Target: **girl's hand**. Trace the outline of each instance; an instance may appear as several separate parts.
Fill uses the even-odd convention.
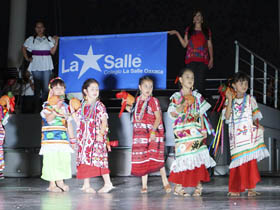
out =
[[[181,103],[177,109],[178,110],[176,111],[180,113],[184,111],[184,110],[187,105],[188,101],[186,99],[182,104]]]
[[[233,96],[232,92],[228,90],[227,92],[226,90],[226,98],[230,101],[232,101]]]
[[[76,148],[76,144],[71,144],[72,149],[75,150]]]
[[[63,100],[59,100],[56,106],[58,109],[62,109],[61,108],[63,105]]]
[[[259,124],[258,127],[260,129],[264,130],[264,127],[263,126]]]
[[[179,115],[175,112],[172,112],[170,113],[173,118],[174,116],[174,118],[178,116]]]
[[[31,57],[30,57],[25,60],[28,62],[32,62],[33,58]]]
[[[203,128],[205,129],[201,129],[200,132],[203,137],[203,139],[207,138],[207,129]]]
[[[75,113],[75,109],[72,107],[71,103],[69,104],[70,110],[71,115]]]
[[[174,35],[178,33],[178,31],[174,30],[170,30],[172,31],[168,31],[169,36],[170,35]]]
[[[56,43],[58,43],[59,37],[55,35],[54,37],[53,35],[53,39],[54,39]]]
[[[150,138],[153,142],[156,138],[156,133],[155,132],[151,132],[150,134]]]
[[[103,136],[102,134],[98,134],[97,137],[97,141],[99,142],[103,142],[104,141]]]
[[[107,145],[107,148],[108,152],[111,152],[111,147],[108,143]]]
[[[206,131],[201,133],[204,139],[207,138],[207,132]]]

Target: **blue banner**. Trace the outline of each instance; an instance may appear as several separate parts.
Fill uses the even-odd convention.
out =
[[[72,37],[60,37],[59,48],[59,75],[65,82],[67,87],[66,92],[81,92],[81,88],[84,81],[89,78],[95,78],[100,84],[100,89],[137,89],[139,78],[145,75],[153,77],[154,83],[154,88],[159,89],[166,89],[166,74],[167,52],[167,32],[155,32],[153,33],[121,34],[115,35],[80,36]]]

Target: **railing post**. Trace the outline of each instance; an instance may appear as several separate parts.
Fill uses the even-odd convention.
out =
[[[239,48],[238,41],[235,41],[235,72],[236,74],[239,70]]]
[[[267,94],[267,64],[268,63],[264,62],[264,76],[263,91],[263,103],[266,104]]]
[[[274,100],[274,107],[277,108],[278,102],[278,69],[275,69],[275,82],[274,80],[275,84],[275,92],[274,95],[275,93]]]
[[[254,56],[255,55],[251,54],[251,59],[250,74],[250,84],[251,82],[250,87],[250,95],[254,96],[253,95],[254,81]]]

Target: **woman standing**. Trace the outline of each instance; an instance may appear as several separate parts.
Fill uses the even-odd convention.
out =
[[[35,29],[35,34],[26,39],[23,45],[22,49],[23,55],[26,61],[30,62],[28,69],[32,74],[34,81],[34,92],[36,100],[36,104],[40,103],[40,97],[41,95],[42,101],[46,101],[48,94],[48,85],[51,75],[52,71],[54,68],[51,55],[54,55],[57,49],[58,43],[58,37],[56,36],[52,37],[45,34],[45,27],[43,22],[38,21],[40,22],[36,22]],[[27,51],[31,52],[32,57],[28,57]],[[37,109],[40,107],[38,106],[35,108]],[[38,111],[40,110],[35,110]],[[41,94],[42,91],[42,95]]]
[[[205,74],[207,70],[213,68],[213,48],[211,39],[212,35],[210,29],[206,27],[203,23],[203,17],[202,12],[198,10],[193,13],[193,23],[186,28],[184,39],[178,31],[174,30],[167,32],[171,35],[175,34],[181,43],[182,47],[187,48],[185,59],[185,63],[187,68],[192,69],[194,73],[195,82],[194,86],[200,93],[204,93],[204,84]]]

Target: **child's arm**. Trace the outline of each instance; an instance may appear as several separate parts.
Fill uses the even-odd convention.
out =
[[[183,112],[184,108],[185,108],[186,102],[182,104],[178,104],[175,102],[180,96],[177,95],[180,93],[176,93],[172,95],[170,99],[171,101],[170,103],[167,111],[169,115],[172,118],[170,119],[176,120],[176,119],[179,115],[179,114]]]
[[[156,118],[154,123],[153,126],[152,131],[150,133],[150,137],[153,141],[156,137],[156,133],[155,132],[157,129],[161,121],[161,113],[159,110],[154,112]]]
[[[161,112],[159,111],[155,111],[154,113],[156,118],[154,123],[153,126],[153,130],[156,130],[158,127],[161,121]]]
[[[187,103],[187,100],[185,100],[182,104],[178,105],[177,104],[176,111],[179,113],[183,112],[185,107],[186,107]]]
[[[58,36],[54,36],[52,39],[54,40],[54,45],[50,50],[51,54],[54,55],[56,51],[57,50],[59,37]]]
[[[64,109],[63,111],[62,107],[62,102],[59,102],[58,104],[54,106],[49,108],[42,111],[43,112],[45,113],[45,117],[47,122],[50,123],[54,120],[56,116],[64,116],[66,120],[68,118],[67,114]],[[62,113],[59,112],[59,113],[55,110],[57,110],[61,111],[62,109]]]
[[[132,108],[132,106],[127,104],[125,108],[127,112],[131,112]]]
[[[204,116],[200,115],[201,128],[201,132],[204,138],[207,138],[207,130],[205,128],[204,119],[203,121],[203,117]]]
[[[264,117],[262,115],[259,108],[258,107],[257,102],[253,96],[250,96],[251,100],[252,118],[253,116],[253,124],[259,128],[264,129],[264,127],[260,125],[259,121]]]
[[[107,131],[107,127],[108,123],[107,118],[105,115],[103,116],[101,121],[102,121],[100,130],[97,136],[97,140],[100,141],[104,141],[104,138],[103,138]]]
[[[49,113],[45,113],[45,117],[47,122],[50,123],[55,119],[56,115],[55,111],[53,110]]]
[[[226,98],[228,99],[228,103],[226,107],[225,115],[225,119],[228,120],[229,120],[232,110],[232,95],[231,91],[227,91],[226,94]]]
[[[71,121],[70,119],[67,123],[67,129],[70,141],[70,143],[73,149],[75,148],[76,140],[75,136],[74,135],[74,131],[73,126]]]

